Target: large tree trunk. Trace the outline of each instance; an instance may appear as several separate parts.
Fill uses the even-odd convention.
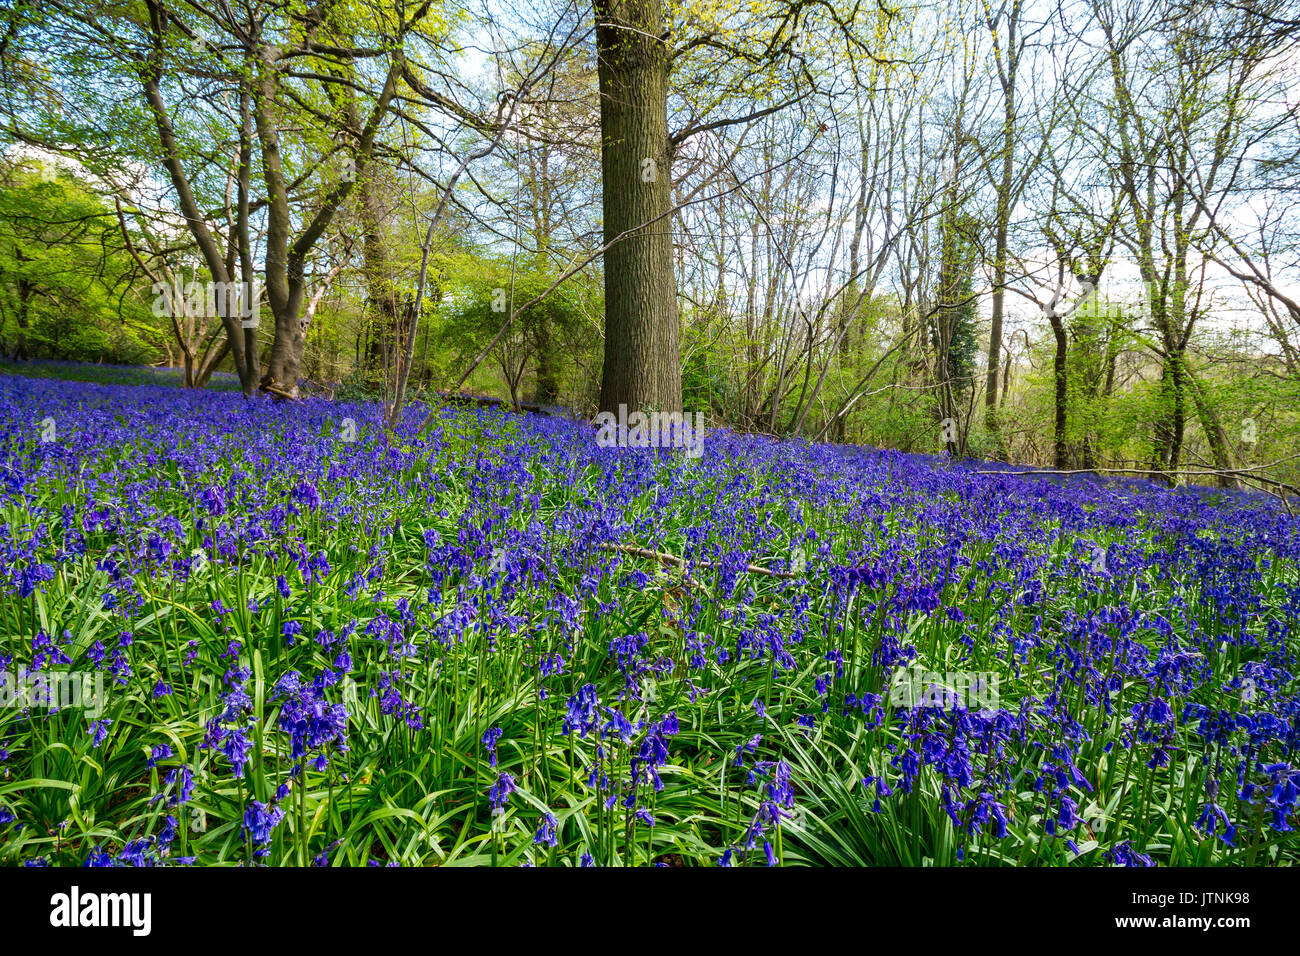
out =
[[[620,404],[634,410],[681,411],[682,403],[679,336],[671,229],[671,148],[667,128],[667,91],[669,64],[662,0],[595,0],[601,102],[604,235],[607,243],[621,236],[604,254],[605,349],[600,409],[616,412]]]
[[[275,333],[266,372],[261,381],[262,389],[282,397],[298,398],[298,385],[305,345],[305,331],[296,309],[286,308],[275,316]]]

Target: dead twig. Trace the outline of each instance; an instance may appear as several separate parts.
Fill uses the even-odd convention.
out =
[[[984,469],[970,470],[968,474],[1012,476],[1016,477],[1089,474],[1102,475],[1106,474],[1172,477],[1234,477],[1258,483],[1263,491],[1281,500],[1291,514],[1291,505],[1285,493],[1300,496],[1300,487],[1257,473],[1300,458],[1296,455],[1273,462],[1245,468],[1229,469],[1212,468],[1167,470],[1158,470],[1154,472],[1149,468],[1032,469],[1018,471],[1009,469]],[[1274,493],[1268,486],[1281,490],[1284,494]]]
[[[684,569],[688,563],[685,559],[669,553],[628,545],[609,543],[601,543],[600,548],[650,559]],[[744,570],[750,573],[781,579],[794,579],[803,576],[797,572],[782,572],[747,563]],[[712,568],[721,566],[719,562],[700,561],[695,563],[700,567]]]

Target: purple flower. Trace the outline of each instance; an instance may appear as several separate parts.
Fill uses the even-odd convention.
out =
[[[496,781],[489,790],[489,804],[494,813],[503,810],[512,792],[516,789],[515,779],[510,773],[500,773]]]

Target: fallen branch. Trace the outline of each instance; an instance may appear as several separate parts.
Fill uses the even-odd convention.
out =
[[[503,408],[550,417],[556,417],[557,406],[546,406],[536,403],[525,402],[513,403],[507,400],[486,396],[476,396],[457,392],[439,391],[438,397],[449,404],[470,405],[486,408]]]
[[[271,394],[281,399],[291,401],[295,401],[299,400],[299,396],[283,389],[272,380],[260,385],[260,391]]]
[[[688,563],[685,559],[669,553],[628,545],[609,543],[601,543],[600,548],[652,559],[684,569]],[[802,577],[800,573],[776,571],[751,564],[746,564],[744,571],[770,577],[784,579],[792,579]],[[720,566],[720,562],[701,561],[696,563],[699,567],[715,568]]]
[[[1090,474],[1103,475],[1108,474],[1171,477],[1236,477],[1274,487],[1300,497],[1300,487],[1257,473],[1264,469],[1274,467],[1298,459],[1300,454],[1274,462],[1245,468],[1229,469],[1206,468],[1196,469],[1163,470],[1147,468],[1038,469],[1032,469],[1020,471],[1005,469],[984,469],[970,470],[969,474],[1013,476],[1037,476]],[[1285,497],[1277,495],[1282,500],[1290,507]]]

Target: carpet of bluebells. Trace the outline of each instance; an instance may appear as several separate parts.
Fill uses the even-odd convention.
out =
[[[67,672],[101,679],[95,706],[40,706],[10,693],[0,712],[0,865],[1284,865],[1298,862],[1300,525],[1276,499],[1234,492],[996,473],[941,459],[710,431],[698,460],[671,449],[599,448],[590,424],[477,409],[443,409],[422,433],[423,407],[386,435],[373,406],[243,399],[238,393],[0,375],[0,670],[13,689]],[[941,693],[900,703],[890,691],[899,669],[996,675],[996,706]]]

